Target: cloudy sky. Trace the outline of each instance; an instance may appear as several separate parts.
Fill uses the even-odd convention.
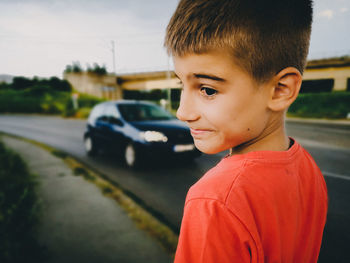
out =
[[[42,77],[56,76],[60,77],[67,64],[77,61],[85,68],[87,64],[97,63],[106,66],[109,72],[113,71],[112,40],[115,44],[116,73],[162,70],[167,68],[170,63],[162,45],[165,28],[177,4],[178,0],[77,0],[0,0],[0,74],[20,75],[30,77],[35,75]],[[314,0],[314,21],[309,58],[311,59],[346,55],[350,55],[350,0]]]

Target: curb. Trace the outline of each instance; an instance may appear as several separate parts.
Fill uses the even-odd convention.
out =
[[[303,123],[327,125],[336,126],[350,127],[350,120],[337,120],[323,119],[301,118],[291,117],[287,117],[286,120],[286,122]]]

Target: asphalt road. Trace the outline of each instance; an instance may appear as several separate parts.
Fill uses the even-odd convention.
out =
[[[126,168],[120,158],[111,154],[105,154],[92,158],[87,157],[84,151],[82,137],[85,127],[85,121],[52,117],[29,115],[0,115],[0,130],[9,133],[39,141],[66,152],[120,185],[141,200],[143,204],[151,209],[175,229],[179,228],[181,221],[183,205],[188,188],[200,178],[204,173],[218,162],[227,153],[222,153],[215,155],[203,155],[194,162],[189,164],[168,161],[168,162],[161,161],[139,171],[130,170]],[[319,262],[350,262],[350,256],[347,250],[350,246],[350,208],[350,125],[332,125],[328,123],[320,123],[289,121],[287,125],[288,134],[298,140],[312,155],[320,167],[325,176],[329,195],[329,210]]]

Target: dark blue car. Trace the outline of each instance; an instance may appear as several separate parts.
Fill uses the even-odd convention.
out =
[[[158,160],[172,156],[181,156],[190,161],[201,154],[195,147],[189,129],[185,124],[174,117],[162,108],[152,103],[136,101],[119,100],[121,101],[111,101],[98,104],[92,110],[89,117],[87,125],[87,129],[84,135],[84,143],[86,151],[88,155],[96,155],[100,149],[117,151],[122,154],[126,164],[130,167],[138,166],[141,160],[149,159]]]

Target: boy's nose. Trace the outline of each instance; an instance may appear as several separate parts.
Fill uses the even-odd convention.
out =
[[[180,104],[178,109],[176,115],[179,120],[188,122],[197,120],[199,117],[199,116],[196,110],[195,101],[183,91],[182,92],[180,100]]]

